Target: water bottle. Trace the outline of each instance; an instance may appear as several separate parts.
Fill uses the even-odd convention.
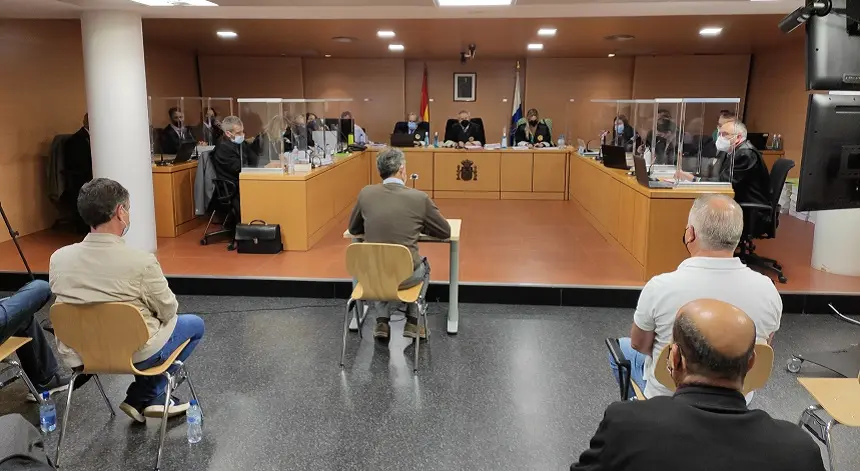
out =
[[[424,137],[425,137],[424,141],[425,147],[428,147],[429,149],[430,144],[430,140],[429,133],[426,133]]]
[[[439,143],[438,132],[435,132],[434,135],[434,147],[437,148],[439,147]]]
[[[40,404],[40,425],[43,433],[48,433],[53,432],[56,428],[57,423],[56,406],[48,391],[42,392],[42,400]]]
[[[507,132],[505,128],[503,128],[502,136],[501,141],[501,147],[502,149],[506,149],[508,147],[508,143]]]
[[[200,442],[203,438],[202,423],[202,415],[201,410],[196,400],[191,400],[189,409],[186,411],[187,425],[187,437],[189,444],[195,444]]]
[[[781,134],[777,134],[777,141],[776,150],[782,150],[783,148],[783,143]]]
[[[564,148],[565,146],[565,139],[563,134],[561,134],[558,139],[557,142],[557,146],[560,148]]]

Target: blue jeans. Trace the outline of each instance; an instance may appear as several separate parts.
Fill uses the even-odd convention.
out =
[[[35,319],[35,314],[47,303],[51,296],[51,291],[47,282],[40,280],[36,280],[27,284],[7,299],[0,300],[0,344],[12,336],[29,337],[33,340],[16,350],[22,368],[30,380],[39,388],[51,381],[58,371],[58,366],[56,358],[42,328]]]
[[[146,360],[135,364],[136,369],[142,370],[161,365],[185,340],[191,340],[176,359],[184,362],[191,354],[204,335],[204,323],[200,317],[190,314],[177,315],[177,322],[173,332],[164,347],[158,352]],[[164,405],[166,399],[164,395],[168,380],[162,375],[158,376],[135,376],[135,381],[128,387],[127,396],[124,402],[138,409],[144,408],[153,405]],[[167,372],[175,374],[177,368],[172,366]]]
[[[644,367],[645,361],[648,356],[632,348],[630,338],[618,338],[621,350],[625,357],[630,362],[631,368],[631,380],[644,392],[646,386],[646,382],[644,378]],[[619,368],[610,354],[609,361],[613,376],[620,384]],[[635,394],[631,386],[628,392],[628,398],[635,398]]]

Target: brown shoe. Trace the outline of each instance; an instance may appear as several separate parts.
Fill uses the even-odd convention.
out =
[[[373,331],[373,337],[379,340],[388,340],[390,336],[390,327],[388,322],[384,321],[377,321]]]
[[[419,334],[421,339],[427,339],[425,327],[418,325],[417,318],[407,317],[406,319],[406,323],[404,327],[403,336],[407,338],[417,338]]]

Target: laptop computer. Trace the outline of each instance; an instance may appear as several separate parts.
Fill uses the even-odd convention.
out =
[[[748,133],[747,139],[756,149],[760,150],[767,150],[767,144],[769,137],[769,133]]]
[[[190,160],[195,149],[197,144],[196,140],[186,140],[181,142],[178,149],[172,164],[178,164],[186,162]]]
[[[419,130],[414,133],[410,133],[406,134],[402,133],[395,133],[391,134],[390,139],[390,143],[392,147],[415,147],[416,142],[423,142],[425,134]]]
[[[649,188],[673,188],[674,186],[672,183],[668,182],[659,181],[650,177],[649,176],[645,160],[643,156],[634,155],[634,167],[638,183]]]
[[[605,167],[624,170],[629,170],[629,166],[627,164],[627,160],[625,148],[621,146],[601,145],[601,154],[603,157],[603,163]]]

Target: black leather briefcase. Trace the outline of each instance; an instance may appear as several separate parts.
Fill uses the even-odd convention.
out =
[[[248,224],[237,224],[235,232],[235,239],[238,253],[265,254],[277,254],[284,250],[281,237],[280,225],[268,225],[265,221],[255,220]]]

